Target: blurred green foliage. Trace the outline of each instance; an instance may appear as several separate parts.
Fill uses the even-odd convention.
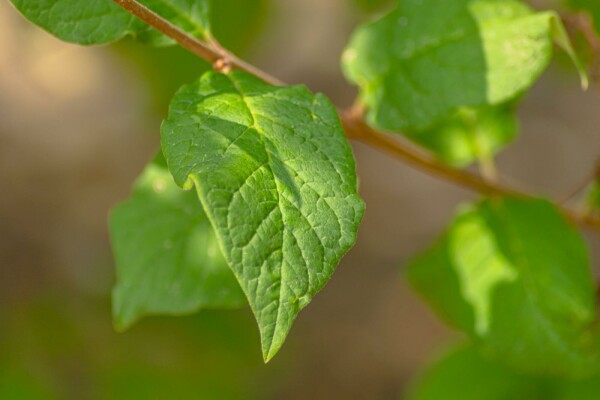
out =
[[[116,43],[111,47],[132,69],[132,74],[139,75],[140,80],[148,84],[151,96],[149,114],[166,116],[167,107],[172,97],[178,88],[185,83],[192,82],[212,67],[208,63],[179,46],[163,47],[157,47],[141,44],[132,39],[126,39]],[[225,47],[237,54],[243,54],[258,38],[269,14],[270,0],[212,0],[211,7],[212,34]]]
[[[202,308],[217,309],[228,309],[241,307],[247,303],[243,293],[221,252],[215,233],[194,192],[183,190],[177,186],[167,168],[165,159],[159,154],[153,162],[147,166],[136,182],[131,196],[112,210],[109,219],[109,228],[117,271],[117,283],[113,291],[113,316],[117,330],[125,330],[138,320],[148,314],[183,315],[195,312]]]
[[[111,325],[107,299],[84,298],[78,293],[76,302],[71,301],[63,294],[38,299],[7,312],[0,313],[4,326],[0,343],[0,398],[25,400],[34,399],[208,399],[263,399],[277,389],[274,379],[278,377],[277,366],[265,366],[261,360],[255,323],[249,310],[215,312],[205,311],[191,317],[167,318],[149,318],[122,335],[115,333]]]
[[[430,150],[443,162],[458,167],[464,167],[478,160],[491,159],[517,136],[518,124],[513,103],[493,107],[485,106],[474,108],[460,108],[452,115],[430,129],[414,132],[407,132],[406,137]]]
[[[566,0],[567,5],[573,8],[573,9],[580,10],[589,14],[592,18],[598,32],[600,32],[600,3],[596,0]]]
[[[452,399],[469,400],[597,400],[600,396],[600,377],[594,377],[583,380],[562,380],[555,377],[528,375],[518,373],[483,358],[475,348],[470,346],[464,346],[451,351],[427,369],[415,382],[407,397],[408,400],[448,400]]]
[[[437,242],[410,265],[409,272],[411,283],[445,321],[468,334],[483,353],[517,369],[559,375],[585,375],[598,372],[600,343],[594,323],[597,317],[594,285],[590,271],[588,251],[581,235],[563,217],[552,204],[544,200],[526,200],[514,198],[490,198],[463,209],[446,232]]]

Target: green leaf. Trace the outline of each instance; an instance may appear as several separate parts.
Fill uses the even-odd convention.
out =
[[[112,0],[11,0],[17,9],[30,21],[41,27],[61,40],[84,45],[103,44],[116,41],[128,35],[136,37],[142,41],[157,45],[173,44],[171,40],[161,35],[136,17],[115,4]],[[210,33],[209,14],[209,0],[140,0],[140,2],[192,35],[203,38]]]
[[[596,320],[595,291],[590,271],[587,250],[579,233],[571,227],[549,202],[541,200],[490,199],[468,208],[460,213],[450,228],[434,246],[413,262],[409,269],[410,280],[416,289],[446,321],[469,334],[488,356],[496,358],[510,365],[526,370],[580,375],[598,367],[599,357],[596,334],[591,327]]]
[[[450,117],[443,120],[430,129],[421,131],[406,133],[407,137],[431,151],[443,162],[459,167],[464,167],[480,159],[490,159],[516,136],[518,124],[512,105],[504,105],[500,106],[485,106],[477,108],[461,108],[454,112]]]
[[[217,233],[223,252],[248,298],[261,332],[263,354],[266,361],[272,358],[281,346],[297,314],[328,281],[341,258],[355,242],[357,229],[365,208],[358,195],[354,160],[335,109],[324,95],[312,95],[304,86],[286,87],[273,87],[244,72],[233,72],[228,75],[209,72],[196,82],[181,89],[173,99],[168,116],[162,127],[162,145],[170,170],[178,184],[187,188],[195,185],[200,199]]]
[[[194,193],[181,190],[174,182],[164,162],[160,160],[148,165],[136,183],[131,198],[114,209],[110,216],[110,230],[117,266],[117,284],[113,292],[113,309],[115,324],[119,329],[126,329],[141,317],[151,314],[188,314],[202,308],[229,308],[243,305],[245,301],[243,294],[220,251],[215,234]]]
[[[212,69],[212,65],[180,46],[149,46],[133,40],[124,40],[111,47],[128,63],[132,63],[138,75],[146,84],[149,89],[150,99],[155,110],[150,111],[162,116],[166,113],[170,100],[182,84],[195,80],[202,72]],[[211,3],[211,17],[212,33],[224,47],[236,54],[244,53],[263,30],[269,10],[270,0],[219,0]]]
[[[205,40],[210,36],[211,28],[210,19],[211,3],[216,0],[138,0],[143,4],[183,30],[192,36]],[[167,45],[174,44],[173,40],[162,35],[150,28],[143,21],[137,21],[142,25],[137,34],[137,39],[143,42],[155,45]]]
[[[517,96],[531,86],[548,65],[552,52],[552,39],[557,38],[559,44],[566,48],[571,56],[575,57],[559,20],[554,12],[533,12],[527,5],[515,0],[400,0],[398,8],[381,18],[358,28],[343,56],[343,68],[348,79],[359,86],[361,100],[367,108],[367,117],[370,123],[380,128],[394,131],[426,129],[459,107],[501,104]],[[582,71],[583,84],[588,79]]]
[[[510,369],[486,359],[472,346],[465,346],[451,351],[425,370],[409,391],[408,400],[446,400],[450,399],[471,400],[596,400],[600,397],[600,377],[597,376],[580,380],[567,380],[552,376],[538,375],[526,375]]]
[[[237,54],[238,52],[248,48],[254,43],[268,19],[269,11],[272,4],[271,0],[210,0],[211,32],[225,48]]]
[[[432,366],[427,369],[410,390],[407,399],[412,400],[446,400],[450,399],[471,400],[549,400],[545,391],[546,381],[522,375],[504,367],[493,363],[483,358],[474,347],[461,347],[449,353]]]
[[[102,44],[118,40],[129,34],[133,35],[144,26],[137,22],[136,18],[119,7],[110,0],[11,0],[15,7],[29,20],[63,41],[87,45],[92,44]]]

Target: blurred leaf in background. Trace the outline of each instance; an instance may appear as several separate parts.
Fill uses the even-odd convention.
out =
[[[562,380],[555,377],[528,375],[515,372],[507,368],[484,359],[473,346],[464,346],[451,351],[425,370],[415,382],[407,397],[408,400],[447,400],[452,399],[471,400],[597,400],[600,396],[600,378],[596,377],[580,380]]]
[[[433,246],[410,265],[409,276],[412,283],[439,315],[452,325],[466,332],[486,355],[500,359],[507,364],[523,370],[558,374],[587,374],[598,371],[598,338],[593,326],[596,316],[595,293],[586,246],[579,232],[567,222],[549,202],[542,200],[532,200],[491,198],[465,209],[459,214],[446,233]]]
[[[263,399],[277,389],[278,367],[265,366],[262,362],[257,342],[256,324],[248,311],[225,312],[205,311],[189,317],[147,319],[124,334],[113,333],[106,300],[85,298],[79,295],[78,302],[70,302],[63,296],[42,297],[9,313],[0,313],[5,325],[0,343],[0,398],[25,400],[32,399],[158,399]]]
[[[221,309],[240,307],[246,304],[245,297],[221,252],[215,233],[194,192],[181,190],[175,183],[161,154],[147,166],[136,182],[131,197],[119,205],[111,212],[109,224],[117,268],[117,284],[113,292],[113,315],[116,327],[121,330],[126,329],[140,318],[148,314],[162,314],[179,315],[191,313],[203,308]]]
[[[446,163],[458,167],[464,167],[478,160],[490,160],[509,143],[513,140],[517,133],[518,127],[517,119],[512,103],[499,106],[484,106],[476,108],[460,108],[454,114],[427,130],[405,133],[408,138],[432,151],[437,158]]]
[[[141,44],[131,39],[127,39],[116,43],[112,47],[116,53],[132,66],[132,73],[141,75],[141,80],[147,82],[151,91],[150,113],[165,116],[167,112],[167,107],[172,97],[179,87],[196,79],[211,67],[208,63],[179,46],[165,47],[154,47]],[[211,0],[211,13],[212,35],[225,47],[237,54],[243,54],[258,38],[269,14],[270,0]]]
[[[0,371],[0,399],[7,399],[32,400],[48,400],[57,399],[58,397],[54,395],[51,389],[47,387],[41,382],[35,379],[23,369],[12,366],[5,366]]]
[[[408,400],[447,400],[451,399],[470,400],[536,400],[549,399],[546,397],[542,397],[543,391],[542,385],[536,380],[516,373],[504,367],[492,363],[482,358],[474,347],[465,347],[450,352],[428,368],[416,382],[412,390],[408,396]]]

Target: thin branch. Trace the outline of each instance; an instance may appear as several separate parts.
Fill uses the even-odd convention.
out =
[[[387,135],[380,133],[372,128],[360,119],[352,115],[352,111],[348,111],[342,115],[342,122],[349,138],[360,141],[374,148],[401,159],[424,171],[456,184],[481,193],[489,195],[498,195],[522,197],[533,197],[512,189],[485,180],[478,175],[462,170],[450,167],[438,161],[428,154],[419,151],[407,144],[405,144]]]
[[[565,204],[574,198],[583,191],[587,188],[595,181],[600,177],[600,159],[596,164],[595,168],[589,173],[561,199],[559,201],[560,204]]]
[[[116,4],[145,22],[160,32],[174,40],[184,48],[214,65],[224,61],[233,68],[245,71],[259,78],[268,83],[275,85],[284,85],[284,83],[250,64],[238,58],[234,55],[220,46],[216,44],[216,41],[209,38],[211,45],[188,34],[161,16],[135,0],[113,0]]]
[[[360,141],[378,150],[403,160],[417,168],[437,177],[485,195],[493,195],[517,197],[525,199],[533,199],[535,196],[486,180],[479,176],[466,171],[453,168],[441,163],[430,156],[412,148],[408,145],[376,131],[361,120],[355,119],[348,113],[342,117],[343,124],[349,138]],[[556,207],[572,222],[588,227],[600,232],[600,219],[590,215],[576,212],[556,204]]]
[[[364,122],[361,115],[352,108],[346,111],[338,110],[340,117],[348,138],[362,142],[378,150],[403,160],[414,167],[432,175],[468,189],[487,195],[511,196],[525,198],[533,198],[534,196],[484,179],[480,176],[442,164],[431,156],[418,150],[413,146],[405,144],[375,130]],[[210,38],[208,43],[191,36],[156,13],[150,10],[136,0],[112,0],[118,5],[136,16],[160,32],[173,39],[183,47],[207,61],[212,63],[217,69],[230,68],[245,71],[273,85],[283,85],[283,82],[275,78],[263,71],[240,59],[219,45],[214,39]],[[557,205],[564,215],[574,222],[600,231],[600,219],[587,215],[582,215]]]

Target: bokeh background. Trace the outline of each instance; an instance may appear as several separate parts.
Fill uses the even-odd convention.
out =
[[[110,312],[110,293],[115,277],[106,223],[108,210],[129,194],[131,184],[158,149],[159,125],[175,88],[198,77],[208,66],[178,48],[156,49],[126,41],[106,47],[88,48],[62,43],[24,20],[6,0],[0,0],[0,399],[400,399],[425,365],[462,338],[442,326],[406,285],[402,275],[405,263],[443,230],[458,203],[477,197],[361,145],[354,144],[363,196],[368,206],[356,246],[344,259],[329,284],[300,315],[283,349],[269,365],[262,364],[258,333],[250,311],[203,311],[188,317],[149,317],[125,333],[114,333]],[[354,26],[386,7],[383,0],[220,0],[216,9],[216,37],[255,64],[287,82],[307,84],[312,90],[324,92],[340,106],[351,105],[356,92],[342,77],[338,59]],[[582,92],[571,66],[557,64],[538,82],[520,109],[521,133],[517,141],[498,158],[499,167],[511,182],[559,199],[589,174],[600,153],[600,97],[596,91]],[[586,235],[597,265],[600,238]]]

